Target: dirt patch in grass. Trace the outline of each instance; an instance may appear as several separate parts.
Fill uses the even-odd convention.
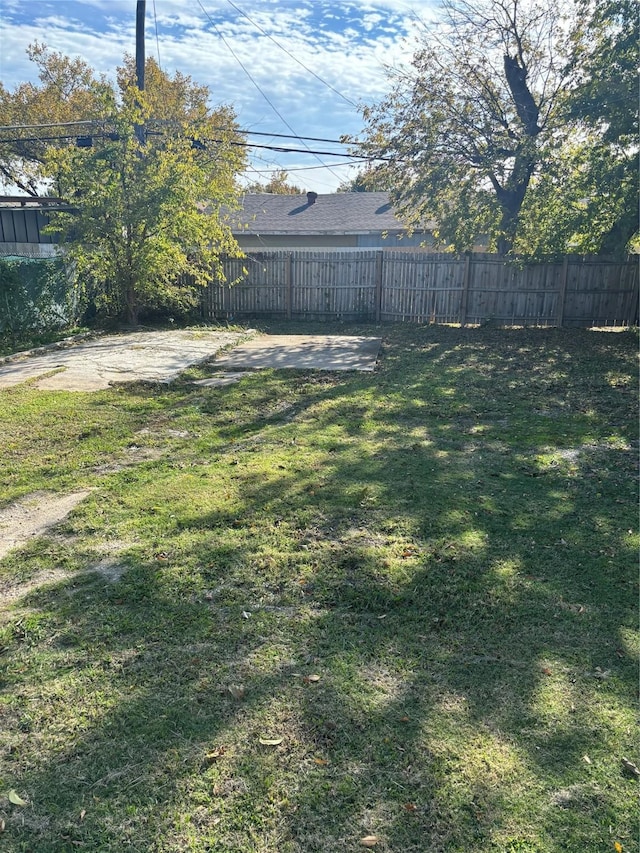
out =
[[[43,492],[36,492],[0,510],[0,560],[13,549],[22,545],[31,539],[40,536],[62,521],[90,494],[90,490],[81,490],[64,495],[60,495]]]
[[[0,598],[7,604],[13,603],[37,590],[41,590],[48,586],[52,586],[62,581],[68,580],[70,576],[69,572],[63,569],[54,570],[48,569],[40,572],[30,578],[26,581],[11,583],[4,583],[0,584]]]

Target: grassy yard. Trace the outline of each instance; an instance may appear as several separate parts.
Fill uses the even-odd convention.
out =
[[[248,376],[235,386],[205,390],[181,381],[168,388],[137,385],[92,394],[34,391],[28,384],[0,393],[0,507],[32,492],[93,489],[62,527],[3,558],[0,569],[0,849],[9,853],[221,851],[232,853],[344,853],[366,848],[397,853],[539,853],[637,850],[637,689],[638,685],[636,337],[628,333],[392,327],[286,326],[286,331],[382,334],[380,369],[374,374],[267,371]]]

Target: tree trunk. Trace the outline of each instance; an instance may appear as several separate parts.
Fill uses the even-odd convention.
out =
[[[505,187],[496,187],[496,193],[501,209],[500,234],[497,246],[498,254],[506,255],[511,252],[516,236],[521,208],[535,167],[535,159],[527,153],[518,153],[513,168]]]
[[[138,325],[138,317],[139,311],[135,289],[135,282],[132,275],[128,275],[125,293],[125,320],[127,324],[134,327]]]

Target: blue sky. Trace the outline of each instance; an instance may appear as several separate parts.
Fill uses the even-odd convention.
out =
[[[167,0],[146,0],[146,50],[169,74],[177,69],[210,88],[212,106],[222,102],[234,105],[241,127],[254,131],[336,139],[345,134],[358,134],[363,124],[357,105],[379,101],[389,86],[384,66],[398,66],[409,61],[432,10],[431,0]],[[9,90],[22,81],[37,80],[34,66],[26,59],[26,46],[37,40],[60,52],[84,58],[99,73],[111,74],[126,52],[135,53],[136,0],[0,0],[0,79]],[[254,151],[247,179],[266,181],[274,168],[286,168],[290,180],[306,190],[328,193],[357,171],[338,157]],[[306,143],[313,148],[344,150],[341,146]],[[271,138],[251,137],[253,141],[269,145]]]

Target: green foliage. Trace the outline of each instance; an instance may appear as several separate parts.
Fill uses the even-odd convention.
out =
[[[476,5],[463,0],[444,0],[442,19],[428,31],[408,70],[393,72],[394,85],[386,100],[365,109],[365,140],[357,150],[379,162],[363,178],[388,186],[398,208],[410,224],[433,221],[442,244],[460,251],[470,249],[479,236],[486,235],[490,249],[534,258],[572,252],[623,253],[637,226],[638,182],[637,157],[637,72],[638,15],[630,0],[581,1],[578,9],[549,0],[484,0]]]
[[[70,325],[76,319],[77,303],[71,282],[62,260],[18,260],[0,259],[0,338],[6,338],[13,343],[26,334],[33,332],[44,333]]]
[[[199,304],[198,286],[207,283],[213,274],[222,278],[219,254],[237,255],[239,250],[229,230],[220,220],[220,208],[235,206],[237,194],[235,176],[243,161],[232,110],[223,107],[211,114],[206,109],[206,87],[197,87],[181,74],[170,80],[151,63],[150,88],[141,93],[133,86],[111,93],[105,102],[105,130],[94,135],[91,148],[61,147],[49,148],[45,166],[54,178],[57,192],[73,209],[52,215],[50,230],[58,234],[66,256],[73,262],[85,299],[94,305],[99,315],[118,318],[135,325],[141,311],[187,313]],[[199,140],[212,137],[215,124],[215,149]],[[129,75],[126,65],[119,75],[124,87]],[[165,89],[167,96],[163,113],[158,106]]]
[[[586,129],[589,140],[582,163],[578,162],[576,168],[584,179],[590,209],[595,209],[595,214],[582,229],[583,239],[591,237],[597,250],[605,254],[622,254],[638,241],[638,210],[639,188],[638,161],[638,44],[640,40],[640,21],[636,4],[630,0],[581,0],[581,25],[576,32],[573,63],[579,74],[579,83],[568,99],[571,118]],[[602,201],[609,214],[601,217]]]
[[[288,173],[284,170],[277,170],[267,182],[263,183],[256,181],[247,185],[246,191],[252,193],[265,193],[289,195],[299,195],[304,193],[303,189],[288,182]]]
[[[357,173],[355,177],[350,180],[345,181],[339,185],[336,192],[366,192],[387,191],[388,187],[384,175],[379,173],[378,169],[374,166],[363,170]]]
[[[556,256],[568,253],[587,254],[624,255],[637,225],[637,215],[633,202],[637,195],[637,171],[628,169],[627,154],[618,159],[612,156],[611,147],[592,134],[575,145],[561,144],[551,150],[544,161],[544,170],[534,179],[524,202],[517,248],[531,256]]]
[[[24,191],[34,193],[44,180],[50,192],[66,200],[70,209],[52,214],[50,232],[59,235],[59,243],[78,279],[81,300],[93,306],[100,316],[137,323],[140,311],[187,313],[199,304],[198,286],[221,274],[219,254],[239,254],[239,249],[220,217],[222,208],[232,208],[237,202],[236,175],[245,161],[233,110],[226,106],[208,110],[209,90],[178,72],[171,78],[151,59],[147,60],[145,92],[135,89],[135,61],[127,56],[117,75],[117,85],[96,77],[89,65],[34,44],[28,53],[39,69],[41,85],[23,84],[11,93],[0,87],[0,117],[5,124],[92,120],[90,125],[79,124],[75,132],[89,137],[89,148],[43,138],[0,145],[0,172]]]
[[[103,77],[97,78],[88,63],[78,57],[70,58],[59,52],[50,51],[45,45],[36,42],[27,49],[28,57],[37,65],[40,84],[22,83],[11,93],[0,84],[0,124],[8,126],[46,124],[54,122],[70,122],[100,119],[105,115],[113,90]],[[0,172],[6,181],[30,195],[38,195],[40,185],[50,177],[44,166],[49,143],[38,139],[32,128],[10,134],[18,140],[0,144]],[[40,135],[51,136],[50,127]]]
[[[503,253],[511,252],[518,234],[520,210],[545,144],[554,137],[558,124],[559,91],[567,83],[568,44],[564,34],[566,21],[555,0],[546,3],[487,0],[475,5],[464,0],[446,0],[440,28],[430,30],[414,56],[409,71],[395,72],[395,86],[382,104],[364,109],[366,139],[360,150],[380,162],[375,170],[391,189],[394,199],[409,222],[435,220],[440,241],[459,250],[471,249],[478,235],[487,235],[490,246]]]

